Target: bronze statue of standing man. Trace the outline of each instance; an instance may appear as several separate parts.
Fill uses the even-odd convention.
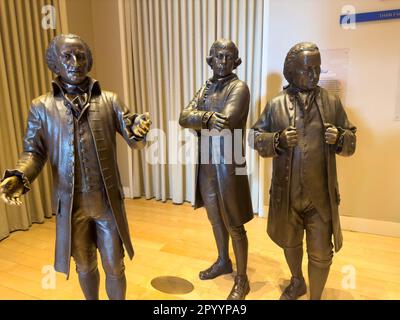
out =
[[[181,113],[179,122],[182,127],[194,129],[199,137],[199,157],[200,163],[197,167],[195,208],[205,207],[211,224],[218,251],[217,261],[210,267],[199,274],[200,279],[205,280],[212,279],[218,276],[232,272],[232,263],[229,257],[229,236],[231,237],[236,261],[237,271],[234,285],[228,297],[232,300],[244,299],[250,289],[247,274],[248,241],[244,224],[253,218],[253,212],[245,161],[239,161],[244,159],[244,137],[249,107],[250,94],[247,84],[240,80],[233,72],[241,63],[236,45],[230,40],[220,39],[212,45],[207,62],[213,71],[213,75],[201,88],[190,103]],[[239,160],[234,157],[235,151],[243,158]],[[235,135],[234,130],[240,130],[239,134]]]
[[[40,172],[47,160],[51,163],[53,182],[53,211],[56,215],[56,239],[55,270],[70,275],[70,256],[74,258],[81,288],[86,299],[99,299],[99,272],[97,266],[97,250],[98,248],[106,275],[106,291],[110,299],[125,299],[126,291],[126,283],[124,261],[124,246],[130,258],[134,256],[123,200],[123,193],[117,165],[116,136],[117,131],[132,148],[143,148],[145,144],[145,137],[150,128],[151,122],[147,114],[141,115],[130,112],[121,102],[115,93],[104,91],[100,88],[99,82],[88,76],[93,64],[92,56],[89,46],[78,36],[70,34],[55,37],[51,42],[46,52],[46,61],[49,67],[57,76],[52,85],[52,91],[33,100],[31,104],[22,154],[15,169],[6,171],[0,187],[1,198],[9,204],[20,204],[20,196],[30,190],[30,185]]]
[[[343,156],[351,156],[356,150],[356,127],[350,123],[339,98],[330,94],[318,85],[321,69],[321,59],[319,49],[315,44],[306,42],[297,44],[291,48],[285,60],[284,75],[289,84],[285,89],[270,101],[254,126],[255,133],[249,144],[258,151],[261,157],[273,157],[273,169],[270,193],[270,202],[268,220],[268,233],[272,240],[284,249],[284,254],[292,275],[290,283],[282,294],[281,299],[293,300],[307,293],[306,284],[302,273],[303,239],[305,229],[308,258],[308,270],[310,286],[310,299],[320,299],[328,276],[333,254],[332,235],[334,239],[335,251],[342,247],[342,237],[338,209],[340,201],[336,168],[336,154]]]

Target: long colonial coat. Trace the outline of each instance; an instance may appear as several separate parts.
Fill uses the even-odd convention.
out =
[[[221,214],[225,215],[229,225],[235,226],[239,226],[249,221],[253,218],[253,212],[249,185],[246,167],[244,147],[244,139],[249,108],[250,93],[247,84],[239,79],[235,74],[233,74],[225,78],[216,81],[208,80],[206,84],[199,90],[193,99],[189,104],[181,113],[179,122],[182,127],[193,129],[200,138],[202,129],[207,129],[207,122],[214,112],[218,112],[227,116],[229,123],[229,128],[226,132],[222,132],[217,135],[221,136],[226,135],[226,139],[222,140],[220,144],[211,142],[211,147],[210,154],[218,162],[215,166],[217,178],[217,187],[219,194],[218,198],[222,200]],[[203,207],[204,203],[200,193],[198,174],[199,173],[198,166],[196,166],[196,185],[195,208]],[[198,158],[200,164],[201,158],[201,140],[199,137],[199,151]],[[233,144],[225,149],[227,141]],[[224,153],[223,149],[231,151]],[[241,156],[235,158],[235,154]]]
[[[57,85],[53,82],[53,91],[34,99],[31,104],[24,144],[23,152],[14,170],[7,170],[4,178],[14,175],[19,175],[24,179],[25,187],[24,193],[28,192],[30,183],[38,176],[48,158],[52,167],[53,187],[53,211],[56,215],[56,237],[55,270],[69,275],[71,251],[71,216],[74,194],[74,125],[73,116],[67,107]],[[131,125],[136,117],[122,104],[113,92],[101,91],[98,81],[93,80],[90,103],[87,113],[90,128],[94,141],[103,181],[107,195],[118,229],[121,239],[130,258],[133,258],[134,252],[130,237],[123,200],[123,193],[117,164],[116,141],[116,132],[122,135],[129,145],[133,148],[143,148],[146,141],[139,141],[134,139],[127,129],[127,125]]]
[[[267,231],[272,240],[282,247],[286,247],[288,218],[289,210],[290,181],[293,153],[293,148],[286,149],[282,154],[278,154],[274,146],[274,142],[277,133],[282,131],[289,126],[294,126],[295,116],[295,108],[293,96],[287,88],[270,101],[254,126],[254,140],[250,138],[250,145],[256,149],[262,157],[273,157],[273,169],[270,193],[270,201]],[[338,143],[334,145],[325,144],[325,158],[327,171],[328,185],[335,248],[336,252],[341,249],[342,243],[342,237],[338,209],[340,202],[340,197],[337,179],[336,162],[336,154],[343,156],[351,156],[356,150],[356,128],[349,121],[339,98],[328,93],[325,89],[318,87],[316,94],[316,101],[323,123],[331,123],[339,129],[341,136]]]

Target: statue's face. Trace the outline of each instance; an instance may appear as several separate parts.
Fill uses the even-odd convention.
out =
[[[293,85],[298,88],[302,90],[308,91],[314,89],[318,84],[321,71],[321,59],[319,51],[303,51],[298,55],[296,60],[294,64],[293,77]]]
[[[73,38],[65,38],[59,40],[57,44],[58,57],[56,65],[57,67],[59,76],[61,76],[62,80],[70,84],[79,84],[83,82],[87,77],[89,64],[88,65],[87,53],[84,45],[79,39]]]
[[[235,68],[235,63],[236,59],[235,57],[235,53],[232,48],[226,47],[222,47],[220,48],[216,48],[212,57],[211,65],[212,71],[213,69],[214,78],[221,78],[230,75]]]

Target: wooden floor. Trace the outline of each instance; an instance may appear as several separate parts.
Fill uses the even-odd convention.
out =
[[[127,299],[225,299],[231,289],[234,274],[223,276],[213,280],[201,281],[198,277],[198,271],[206,268],[216,259],[216,251],[211,229],[203,209],[194,211],[189,204],[180,205],[140,199],[126,201],[129,223],[136,256],[132,261],[126,259],[126,271],[128,286]],[[335,256],[323,299],[400,299],[400,238],[395,238],[352,232],[344,232],[344,248]],[[56,275],[55,289],[44,289],[42,283],[48,278],[42,272],[44,266],[53,264],[55,233],[55,220],[51,219],[40,225],[33,225],[29,231],[21,231],[13,233],[6,239],[0,242],[0,299],[83,299],[75,271],[71,272],[69,281],[61,274]],[[249,239],[249,275],[251,291],[247,299],[277,299],[280,295],[282,286],[286,284],[290,274],[285,262],[282,250],[273,243],[266,235],[266,219],[256,218],[246,225]],[[190,282],[194,288],[190,293],[170,294],[156,290],[151,284],[153,279],[164,276],[179,277]],[[104,275],[101,269],[101,298],[106,299],[104,287]],[[355,281],[348,280],[349,271],[355,273]],[[306,275],[306,257],[302,267]],[[72,262],[71,271],[75,268]]]

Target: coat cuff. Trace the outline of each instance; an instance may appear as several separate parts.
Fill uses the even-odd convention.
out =
[[[136,135],[133,131],[133,129],[131,135],[129,138],[130,140],[134,140],[139,142],[140,141],[144,141],[146,137],[147,136],[144,136],[140,137]]]
[[[208,122],[214,113],[215,112],[205,112],[202,117],[202,129],[208,129]]]
[[[254,148],[259,152],[260,156],[265,157],[274,157],[279,155],[278,152],[279,148],[276,144],[277,139],[279,138],[279,134],[277,133],[273,133],[265,132],[257,135],[255,138],[254,144]]]
[[[340,128],[338,128],[340,133],[341,133],[338,139],[338,141],[336,145],[336,153],[342,156],[350,156],[355,153],[356,145],[356,137],[354,134],[351,130],[347,130]]]
[[[341,151],[343,147],[344,137],[345,130],[341,128],[337,128],[339,132],[336,144],[337,148],[338,153],[339,152]]]
[[[5,172],[1,181],[2,182],[6,179],[10,177],[16,176],[20,178],[20,179],[24,185],[24,187],[23,194],[24,194],[31,190],[30,183],[28,179],[23,172],[16,169],[10,170],[6,169]]]

